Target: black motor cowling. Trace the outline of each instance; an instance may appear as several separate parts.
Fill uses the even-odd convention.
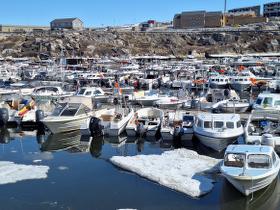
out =
[[[9,112],[7,108],[1,108],[0,111],[0,126],[2,127],[6,125],[9,119]]]
[[[36,121],[37,123],[41,122],[44,118],[44,112],[41,110],[37,110],[36,113]]]
[[[91,134],[91,136],[99,136],[103,135],[103,126],[101,125],[101,121],[100,119],[95,117],[91,117],[89,125],[89,129]]]

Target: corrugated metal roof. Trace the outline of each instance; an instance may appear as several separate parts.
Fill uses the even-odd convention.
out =
[[[78,20],[80,20],[82,22],[79,18],[63,18],[61,19],[55,19],[51,22],[65,22],[70,21],[71,22],[77,19]]]

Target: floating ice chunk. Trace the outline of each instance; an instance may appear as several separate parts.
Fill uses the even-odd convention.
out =
[[[58,169],[61,170],[68,170],[69,168],[65,166],[59,166]]]
[[[42,162],[42,160],[38,160],[40,159],[36,160],[33,160],[33,164],[34,163]]]
[[[140,155],[129,157],[115,156],[110,159],[111,162],[117,166],[129,171],[131,171],[141,176],[156,182],[160,184],[170,188],[194,197],[198,197],[209,192],[213,187],[212,180],[203,176],[203,172],[214,172],[219,170],[219,166],[220,160],[200,155],[193,151],[185,149],[176,149],[178,150],[168,151],[160,155]]]
[[[12,162],[0,161],[0,184],[16,183],[16,182],[25,180],[38,179],[42,179],[47,178],[47,175],[49,168],[48,166],[28,165],[16,164]]]

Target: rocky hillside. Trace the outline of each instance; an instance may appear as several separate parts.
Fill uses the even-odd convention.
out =
[[[57,32],[59,31],[45,32],[21,33],[8,34],[0,33],[0,57],[5,57],[9,56],[18,57],[37,57],[41,54],[52,56],[59,56],[63,48],[67,56],[76,55],[86,56],[123,55],[150,55],[154,54],[161,55],[166,55],[185,56],[189,52],[194,50],[198,53],[204,54],[205,52],[210,53],[243,53],[266,52],[279,52],[280,48],[280,31],[270,31],[257,30],[248,32],[220,32],[204,33],[200,32],[178,33],[148,33],[105,31],[85,31],[79,32],[71,31]]]

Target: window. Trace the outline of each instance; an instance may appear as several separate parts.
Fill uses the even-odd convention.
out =
[[[276,160],[276,156],[274,151],[272,154],[273,164],[275,164]]]
[[[202,127],[202,121],[198,119],[197,123],[197,127]]]
[[[271,106],[272,104],[273,99],[270,97],[266,97],[265,99],[264,97],[263,104],[265,106]]]
[[[261,103],[263,99],[264,98],[257,98],[256,103],[257,105],[261,105]]]
[[[274,106],[280,106],[280,100],[278,100],[274,102]]]
[[[237,124],[237,128],[240,128],[242,126],[240,121],[238,121]]]
[[[86,89],[82,88],[78,93],[79,95],[83,95],[85,93]]]
[[[222,121],[215,121],[214,124],[214,128],[223,128],[224,124]]]
[[[234,127],[234,123],[232,122],[226,122],[226,127],[230,129],[233,129]]]
[[[271,164],[270,166],[270,157],[268,155],[258,154],[251,154],[253,155],[248,155],[248,166],[251,168],[270,168]]]
[[[244,167],[245,154],[241,154],[229,153],[231,154],[227,154],[224,161],[224,165],[230,167],[240,167],[240,168]]]
[[[205,121],[204,124],[204,128],[212,128],[212,122],[210,121]]]
[[[102,94],[100,90],[95,90],[94,93],[94,95],[101,95]]]
[[[85,94],[87,96],[89,96],[93,93],[91,91],[87,91]]]

